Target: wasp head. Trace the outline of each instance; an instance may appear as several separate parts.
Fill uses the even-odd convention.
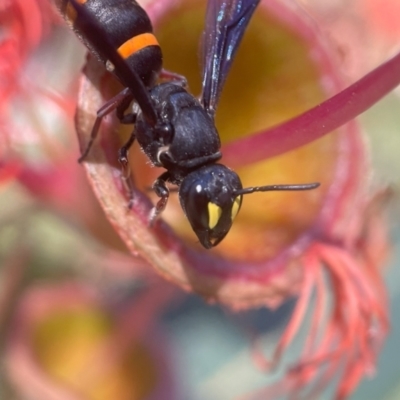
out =
[[[242,184],[237,174],[225,166],[218,164],[211,164],[203,167],[188,174],[181,183],[179,192],[179,196],[182,207],[190,223],[200,242],[205,248],[209,249],[217,245],[226,235],[229,231],[242,203],[242,195],[238,195],[236,192],[242,189]]]

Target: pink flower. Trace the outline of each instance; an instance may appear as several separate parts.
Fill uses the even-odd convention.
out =
[[[267,370],[273,368],[298,331],[311,297],[312,290],[316,290],[316,303],[309,337],[300,360],[289,372],[281,389],[299,391],[312,383],[323,365],[329,364],[319,383],[322,388],[341,367],[343,374],[338,386],[337,398],[344,398],[352,392],[363,375],[373,371],[378,351],[388,330],[386,297],[380,272],[386,256],[387,244],[385,227],[380,215],[381,201],[369,193],[368,167],[363,138],[355,121],[337,129],[366,109],[394,87],[400,80],[400,55],[341,93],[343,86],[335,56],[318,31],[302,11],[291,3],[264,2],[249,28],[217,112],[217,122],[223,143],[223,162],[237,170],[245,186],[275,183],[320,181],[322,188],[309,192],[248,195],[229,235],[215,250],[205,251],[195,244],[195,239],[176,201],[170,200],[164,218],[170,225],[160,221],[154,229],[147,226],[147,218],[151,205],[143,194],[159,172],[145,167],[145,158],[133,149],[131,161],[135,184],[136,201],[131,212],[127,213],[125,191],[121,183],[116,160],[117,149],[123,141],[111,133],[118,125],[115,119],[104,122],[102,138],[91,152],[85,165],[95,191],[109,218],[131,251],[138,253],[162,275],[187,290],[196,292],[210,301],[217,301],[237,310],[263,306],[276,307],[291,295],[299,296],[296,308],[271,360],[267,361],[257,352],[256,359]],[[192,90],[198,92],[197,45],[202,25],[199,3],[167,2],[150,3],[148,9],[164,51],[166,67],[187,76]],[[82,149],[85,145],[96,111],[109,95],[110,81],[98,65],[89,61],[81,84],[77,126]],[[329,278],[333,299],[331,307],[326,300],[328,288],[324,278],[325,273]],[[289,119],[336,93],[330,100],[298,117]],[[275,125],[253,136],[246,133]],[[278,389],[274,387],[266,390],[264,397]],[[322,323],[327,312],[330,316],[326,325]],[[336,133],[321,137],[337,128]]]
[[[0,24],[2,28],[2,36],[0,40],[0,183],[9,181],[18,174],[20,167],[19,163],[8,154],[6,154],[9,145],[7,133],[11,130],[8,121],[9,105],[9,101],[12,96],[19,88],[19,76],[27,56],[32,49],[37,46],[42,37],[42,30],[44,25],[41,19],[46,15],[41,13],[39,5],[36,1],[4,1],[0,7]]]
[[[56,285],[43,285],[30,288],[20,299],[11,327],[8,332],[6,361],[8,374],[15,388],[20,395],[44,400],[103,399],[146,399],[151,400],[176,398],[165,340],[155,328],[153,322],[160,304],[171,297],[171,289],[162,284],[135,297],[135,301],[127,299],[124,304],[113,304],[113,300],[94,288],[77,282],[66,282]]]
[[[303,390],[318,394],[336,373],[340,375],[336,398],[341,399],[350,395],[362,377],[373,372],[379,351],[389,327],[386,299],[381,273],[389,246],[382,212],[386,191],[372,192],[370,182],[371,173],[363,137],[354,118],[400,83],[400,54],[345,90],[336,50],[300,7],[290,1],[263,1],[240,50],[217,111],[217,123],[223,144],[224,163],[236,169],[246,186],[321,181],[321,188],[310,192],[257,194],[246,197],[241,211],[230,233],[220,245],[209,252],[199,247],[176,199],[171,198],[162,220],[151,229],[148,225],[148,216],[153,203],[148,198],[148,188],[160,171],[148,167],[146,159],[138,148],[131,151],[131,165],[135,183],[135,203],[131,211],[127,209],[127,196],[117,159],[117,152],[129,132],[120,126],[114,116],[103,121],[102,132],[84,164],[90,183],[108,219],[132,254],[141,258],[161,275],[187,291],[197,293],[210,302],[217,302],[234,310],[246,310],[258,307],[276,308],[289,297],[298,296],[297,306],[271,358],[265,359],[260,349],[255,348],[255,361],[268,372],[275,367],[297,333],[314,291],[316,299],[308,338],[299,360],[290,368],[283,382],[249,396],[266,398],[290,391],[301,395]],[[96,235],[106,236],[104,242],[110,245],[112,232],[108,224],[96,224],[98,212],[91,213],[95,207],[80,174],[72,147],[52,159],[51,168],[25,168],[20,179],[38,198],[84,221]],[[165,55],[165,66],[186,76],[194,94],[200,89],[197,53],[203,18],[199,11],[203,3],[180,0],[150,1],[148,8]],[[81,149],[85,147],[97,110],[117,90],[115,80],[90,58],[81,79],[76,122]],[[70,116],[71,102],[54,102]],[[357,77],[361,71],[356,65],[347,76]],[[312,9],[323,21],[324,11],[322,7]],[[42,32],[37,27],[32,42]]]

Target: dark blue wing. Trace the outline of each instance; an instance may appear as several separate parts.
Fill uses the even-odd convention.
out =
[[[203,77],[201,102],[209,114],[213,116],[224,84],[238,47],[248,24],[260,0],[209,0],[207,6],[205,31],[203,37]]]

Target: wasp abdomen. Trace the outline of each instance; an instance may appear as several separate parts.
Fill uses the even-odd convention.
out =
[[[134,0],[77,0],[93,17],[93,20],[101,26],[110,43],[134,70],[140,77],[146,86],[153,86],[158,74],[162,67],[162,52],[157,40],[153,33],[152,23],[144,9]],[[65,18],[83,42],[105,65],[108,61],[107,54],[107,48],[100,38],[90,42],[86,39],[88,30],[93,29],[92,21],[78,14],[68,0],[57,0]],[[113,72],[118,78],[118,71]]]

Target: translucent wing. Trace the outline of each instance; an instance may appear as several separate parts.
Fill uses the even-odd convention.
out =
[[[203,76],[201,101],[208,113],[213,116],[225,81],[238,47],[248,24],[260,0],[209,0],[206,15],[206,24],[203,39]]]

